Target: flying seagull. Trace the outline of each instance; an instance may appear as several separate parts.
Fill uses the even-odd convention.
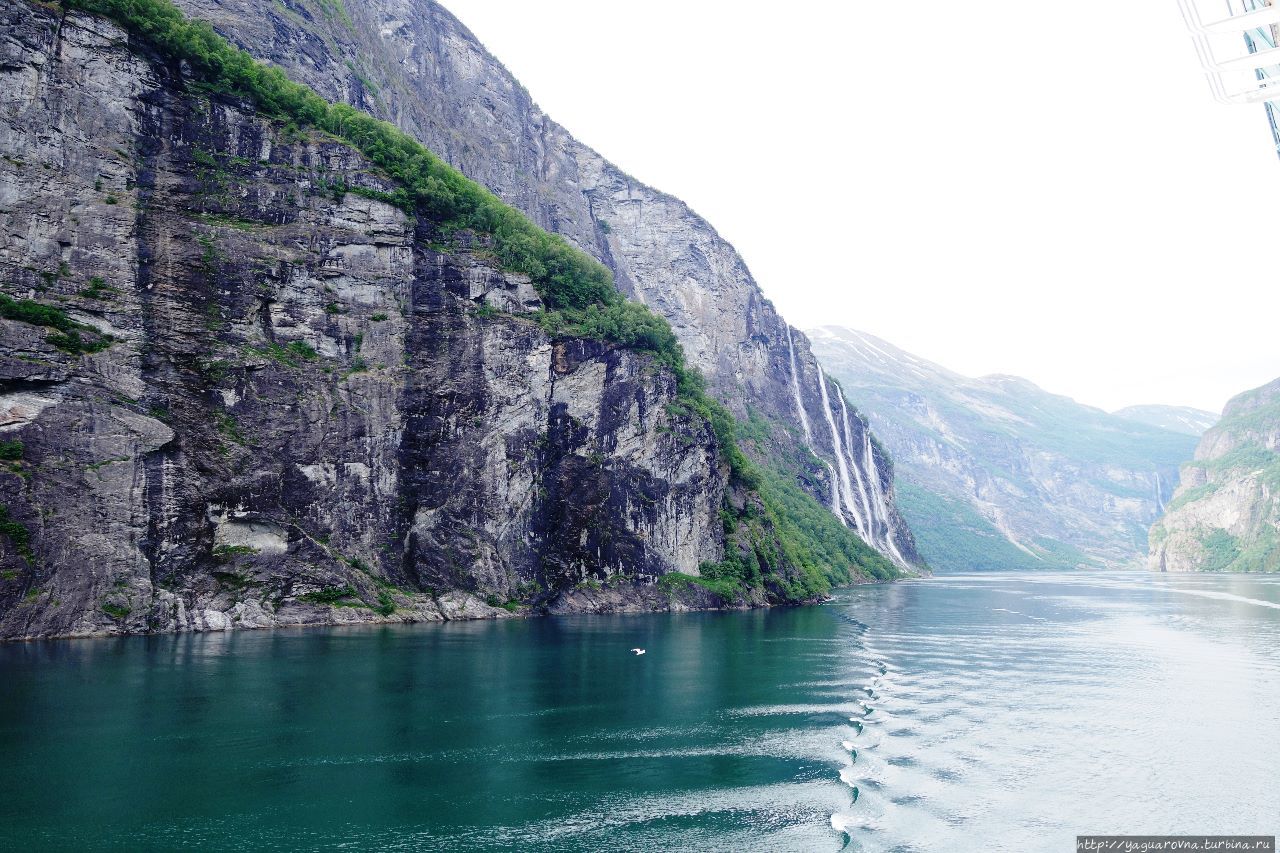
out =
[[[638,656],[646,654],[646,650],[642,648],[634,648],[629,650]]]

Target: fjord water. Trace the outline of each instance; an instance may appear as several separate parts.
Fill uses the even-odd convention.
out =
[[[1136,574],[970,575],[845,590],[825,606],[739,613],[561,617],[486,623],[236,633],[11,644],[0,647],[0,849],[67,849],[764,850],[1068,850],[1077,833],[1278,832],[1280,808],[1280,578],[1201,576],[1171,578]]]

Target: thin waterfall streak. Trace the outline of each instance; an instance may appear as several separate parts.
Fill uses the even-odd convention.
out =
[[[864,540],[875,547],[876,525],[866,495],[863,475],[852,444],[848,422],[847,405],[840,387],[836,385],[841,415],[842,448],[847,460],[848,466],[852,473],[852,479],[858,488],[856,496],[851,486],[849,499],[852,503],[857,496],[862,509],[859,530]],[[861,523],[861,519],[865,519],[865,523]]]
[[[853,493],[843,448],[831,411],[830,402],[824,372],[819,368],[819,384],[823,411],[830,430],[832,445],[839,476],[839,482],[837,487],[843,490],[843,500],[853,518],[855,525],[860,531],[865,530],[863,522],[859,515],[856,505],[853,500]]]
[[[1158,471],[1156,473],[1155,471],[1156,491],[1157,516],[1163,515],[1165,510],[1165,505],[1162,494],[1162,479]]]
[[[806,445],[812,449],[812,433],[801,395],[796,362],[792,337],[791,327],[787,324],[786,329],[789,352],[790,364],[791,383],[794,399],[804,434]]]
[[[872,502],[879,520],[884,519],[880,490],[880,478],[874,454],[874,449],[871,443],[869,430],[863,430],[863,449],[865,464],[868,473]]]
[[[791,384],[794,400],[803,431],[805,445],[812,452],[814,448],[812,432],[801,394],[791,328],[788,324],[786,329],[789,357]],[[847,520],[843,511],[840,490],[835,471],[830,463],[824,462],[831,485],[831,512],[847,527]]]
[[[824,464],[827,469],[830,481],[832,485],[831,494],[831,512],[843,523],[847,523],[844,517],[840,502],[839,491],[835,472],[830,463],[824,462]]]
[[[910,565],[901,554],[894,541],[893,532],[874,455],[874,450],[870,438],[870,429],[865,429],[864,434],[864,451],[868,471],[871,481],[872,494],[875,504],[886,529],[886,544],[892,553],[903,566]]]
[[[843,432],[845,446],[849,455],[865,516],[868,520],[868,525],[867,535],[874,538],[876,532],[872,513],[861,467],[858,463],[854,454],[854,446],[851,438],[848,413],[848,406],[841,390],[840,396]]]

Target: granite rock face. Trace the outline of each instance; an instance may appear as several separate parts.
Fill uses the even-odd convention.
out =
[[[0,0],[0,289],[12,304],[49,306],[69,323],[65,336],[16,313],[0,322],[0,522],[0,638],[369,621],[496,617],[523,601],[564,609],[715,605],[700,591],[679,600],[653,593],[656,578],[723,558],[725,536],[719,513],[730,487],[709,425],[674,408],[675,379],[641,354],[595,341],[550,338],[537,323],[514,314],[541,305],[527,279],[495,269],[480,237],[441,247],[432,226],[355,190],[390,190],[357,152],[330,138],[285,128],[234,102],[202,95],[175,69],[130,48],[122,31],[103,21],[14,0]]]
[[[1217,571],[1280,572],[1280,379],[1231,399],[1225,407],[1221,421],[1202,437],[1192,461],[1183,466],[1181,484],[1163,517],[1151,528],[1148,569],[1169,572]]]
[[[323,3],[313,0],[247,3],[242,0],[176,0],[190,17],[206,20],[231,41],[257,57],[275,63],[331,100],[348,102],[398,126],[547,229],[558,233],[611,267],[620,289],[668,319],[692,364],[706,375],[712,391],[743,420],[752,412],[773,426],[765,463],[780,466],[884,555],[904,569],[922,564],[912,536],[896,507],[891,463],[868,438],[866,420],[848,405],[830,382],[824,399],[822,373],[804,335],[790,328],[764,296],[735,249],[683,202],[635,181],[543,114],[523,87],[451,13],[431,0],[371,0],[359,3]]]

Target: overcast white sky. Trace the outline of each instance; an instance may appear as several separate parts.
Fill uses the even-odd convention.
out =
[[[1014,373],[1103,409],[1156,401],[1218,410],[1229,396],[1280,376],[1280,245],[1275,228],[1280,169],[1261,106],[1222,107],[1212,100],[1174,1],[1041,3],[1014,0],[754,3],[695,0],[604,3],[592,0],[443,0],[527,87],[548,114],[635,177],[686,200],[740,250],[764,290],[794,326],[839,323],[866,331],[964,374]]]

